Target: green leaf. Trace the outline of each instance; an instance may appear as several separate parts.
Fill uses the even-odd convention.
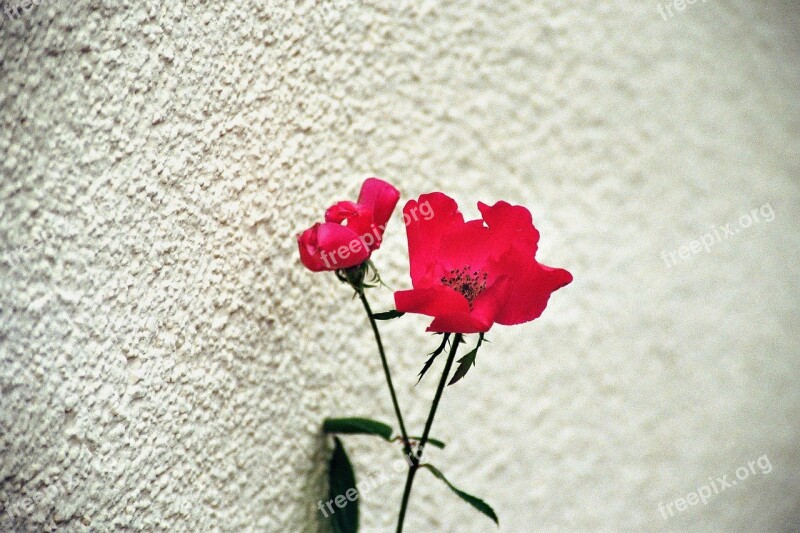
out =
[[[401,317],[406,313],[400,312],[396,310],[392,310],[388,311],[379,313],[375,313],[372,315],[375,320],[389,320]]]
[[[435,447],[442,449],[446,447],[446,444],[442,441],[432,438],[428,438],[427,444],[431,444]],[[421,437],[416,436],[409,436],[409,441],[415,441],[419,442],[421,439]],[[398,442],[402,442],[402,436],[395,436],[392,441]]]
[[[351,434],[367,434],[380,436],[390,442],[392,435],[392,428],[386,424],[374,420],[363,418],[352,417],[350,418],[329,418],[324,420],[323,425],[323,431],[326,433]]]
[[[424,375],[433,363],[436,357],[441,354],[444,350],[446,346],[449,339],[449,333],[444,333],[442,342],[439,347],[430,354],[429,353],[430,358],[426,362],[423,367],[419,375],[418,384]]]
[[[431,438],[428,438],[427,443],[425,444],[429,444],[441,449],[445,448],[445,443],[439,440]],[[421,437],[408,437],[412,440],[417,440],[417,441],[421,440]]]
[[[460,359],[458,360],[459,366],[448,385],[452,385],[457,382],[465,376],[471,367],[475,365],[476,356],[481,345],[484,339],[484,334],[480,333],[478,342],[475,348]]]
[[[329,466],[329,501],[339,499],[339,503],[344,497],[346,502],[343,508],[333,504],[327,508],[323,507],[324,511],[332,512],[332,515],[327,515],[335,533],[357,533],[359,519],[358,496],[355,476],[352,466],[341,442],[338,438],[334,438],[335,442],[335,448]],[[349,492],[350,498],[346,497]]]
[[[486,516],[490,518],[499,526],[499,521],[497,515],[491,507],[482,500],[463,491],[457,488],[450,483],[438,469],[429,464],[422,464],[420,466],[429,470],[436,477],[441,480],[455,493],[462,499]]]

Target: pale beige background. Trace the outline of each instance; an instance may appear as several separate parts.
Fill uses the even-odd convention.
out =
[[[358,414],[393,420],[379,365],[362,310],[332,275],[313,275],[299,267],[293,235],[316,220],[331,201],[354,196],[363,177],[375,174],[393,181],[407,198],[435,189],[448,191],[474,216],[476,202],[503,199],[529,206],[542,233],[539,259],[574,272],[574,284],[556,294],[542,319],[522,327],[494,329],[471,374],[445,395],[433,434],[450,446],[429,456],[456,484],[489,500],[501,518],[501,531],[796,531],[800,526],[800,364],[798,360],[800,239],[800,8],[797,2],[708,0],[663,21],[653,1],[368,2],[130,2],[83,0],[48,3],[0,26],[0,319],[0,530],[317,531],[317,502],[325,493],[323,461],[330,449],[318,430],[324,416]],[[385,327],[390,357],[409,422],[419,433],[432,395],[435,373],[415,388],[415,375],[436,340],[422,333],[426,319],[409,317]],[[422,472],[413,497],[408,531],[493,532],[491,523],[462,504],[436,480]],[[665,522],[657,507],[766,454],[774,467]],[[659,257],[769,202],[776,219],[758,224],[669,269]],[[364,531],[391,531],[400,496],[399,479],[374,491],[362,507]],[[404,234],[398,216],[376,261],[392,287],[407,286]],[[377,473],[395,457],[385,444],[362,438],[346,439],[361,477]],[[12,523],[4,508],[68,479],[76,481]],[[392,305],[385,289],[372,295],[379,310]]]

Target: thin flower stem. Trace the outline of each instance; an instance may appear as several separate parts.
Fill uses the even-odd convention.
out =
[[[363,304],[373,330],[386,379],[399,425],[406,457],[412,456],[412,450],[393,384],[390,371],[378,328],[371,309],[363,289],[357,292]]]
[[[405,516],[416,472],[419,468],[420,462],[438,406],[460,343],[462,342],[463,338],[462,334],[456,334],[452,344],[451,349],[428,416],[423,434],[418,445],[416,455],[411,457],[411,462],[408,473],[404,491],[398,520],[397,533],[402,533]]]

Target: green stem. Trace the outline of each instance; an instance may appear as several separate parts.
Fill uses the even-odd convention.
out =
[[[384,349],[376,322],[369,304],[363,289],[357,291],[357,292],[363,304],[373,330],[387,383],[391,396],[394,408],[399,424],[406,457],[412,456],[412,450],[393,384]]]
[[[402,533],[405,516],[416,472],[419,468],[420,462],[438,406],[460,343],[461,343],[463,338],[462,334],[456,334],[452,344],[450,352],[430,410],[423,434],[418,446],[416,455],[411,457],[411,462],[405,486],[398,520],[397,533]]]

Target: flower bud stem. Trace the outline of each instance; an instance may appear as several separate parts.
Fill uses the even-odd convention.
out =
[[[393,384],[390,371],[377,325],[363,288],[356,289],[363,304],[373,330],[387,383],[399,425],[404,448],[404,452],[407,457],[413,456],[411,445],[408,436]]]

